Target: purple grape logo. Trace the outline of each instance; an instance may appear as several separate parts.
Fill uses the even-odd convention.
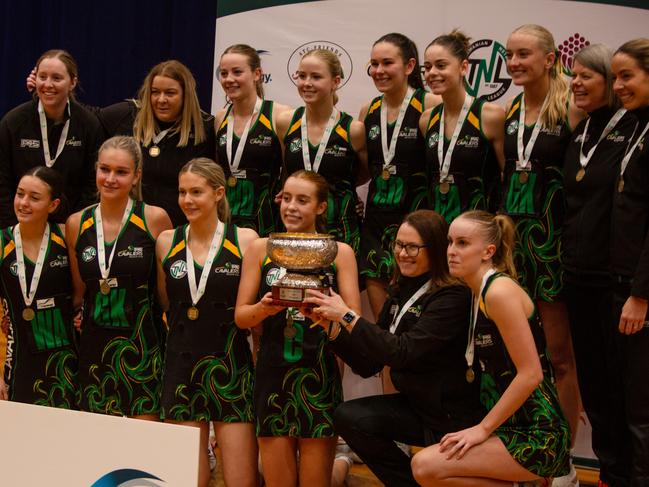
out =
[[[574,55],[586,46],[590,45],[590,41],[578,33],[575,33],[561,43],[558,47],[559,54],[563,69],[564,74],[568,76],[572,76],[572,70]]]

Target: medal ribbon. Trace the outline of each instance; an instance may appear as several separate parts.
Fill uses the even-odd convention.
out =
[[[444,155],[443,147],[445,130],[444,109],[443,105],[440,116],[439,135],[437,149],[438,161],[440,172],[439,181],[443,182],[447,179],[450,169],[451,162],[454,149],[461,130],[474,100],[472,96],[465,94],[465,97],[462,108],[459,115],[445,156]]]
[[[380,124],[381,136],[382,152],[384,159],[383,170],[387,169],[390,165],[396,152],[396,147],[399,133],[407,110],[415,91],[412,87],[409,87],[402,102],[394,128],[389,145],[387,139],[387,107],[383,98],[382,100],[380,110]]]
[[[425,293],[432,287],[432,281],[428,280],[411,296],[401,308],[398,313],[393,320],[391,324],[389,329],[390,333],[394,334],[403,316],[410,307]]]
[[[628,152],[625,155],[621,162],[620,177],[622,178],[629,162],[633,154],[639,143],[643,138],[649,129],[649,122],[648,122],[639,136],[635,141]]]
[[[301,119],[301,142],[304,166],[307,171],[313,171],[317,173],[323,157],[329,139],[335,125],[338,113],[337,109],[334,107],[319,144],[313,164],[311,163],[309,149],[308,133],[306,113],[306,107]]]
[[[580,155],[580,164],[583,169],[585,169],[600,142],[609,134],[626,112],[626,109],[619,109],[608,122],[595,145],[589,150],[588,154],[584,155],[583,148],[589,125],[591,119],[589,117],[586,123],[582,135],[579,157]]]
[[[470,325],[468,335],[468,341],[465,353],[465,358],[469,369],[472,369],[474,359],[475,345],[474,341],[475,329],[479,308],[479,303],[488,279],[497,272],[492,268],[485,272],[481,282],[480,290],[478,296],[473,295],[472,300],[472,312]]]
[[[517,132],[517,151],[518,159],[516,162],[516,170],[518,171],[531,169],[531,165],[529,162],[534,146],[541,129],[540,118],[549,103],[549,92],[545,98],[538,115],[530,138],[526,146],[524,145],[523,136],[524,138],[525,120],[525,105],[524,94],[521,98],[519,117],[519,122]]]
[[[121,221],[118,234],[114,241],[108,261],[106,265],[104,235],[103,222],[101,212],[101,204],[97,205],[94,215],[96,224],[97,248],[99,266],[101,275],[104,280],[108,278],[110,273],[110,269],[117,245],[118,239],[122,231],[124,226],[128,219],[134,205],[133,199],[129,198],[128,202],[125,208]]]
[[[228,161],[232,174],[238,173],[238,169],[242,156],[244,147],[247,140],[249,131],[252,121],[257,113],[260,111],[262,104],[262,99],[257,96],[253,111],[245,125],[242,133],[233,160],[232,153],[232,149],[234,130],[234,120],[233,109],[231,108],[227,118],[226,139],[226,152]]]
[[[40,127],[45,163],[47,167],[52,167],[57,159],[64,149],[70,124],[70,119],[69,115],[65,123],[60,136],[55,157],[51,159],[49,144],[47,125],[47,121],[43,106],[39,99],[38,106],[38,111]],[[68,116],[69,114],[69,99],[67,103]]]
[[[192,305],[195,306],[201,298],[205,291],[208,278],[217,252],[220,247],[224,231],[224,222],[218,221],[203,268],[198,285],[197,287],[193,257],[188,240],[190,225],[188,224],[185,230],[187,274],[192,301]]]
[[[26,272],[22,241],[19,223],[14,228],[14,240],[16,249],[17,267],[17,273],[22,294],[27,307],[31,306],[39,283],[50,238],[50,228],[47,223],[42,237],[38,255],[31,281],[29,291],[27,289]]]

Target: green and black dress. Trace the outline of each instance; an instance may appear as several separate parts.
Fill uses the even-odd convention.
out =
[[[23,320],[22,313],[25,306],[17,274],[16,253],[12,227],[6,228],[0,233],[0,275],[2,304],[10,320],[5,367],[5,381],[9,389],[9,400],[61,408],[76,409],[78,400],[77,374],[78,364],[76,347],[73,338],[71,293],[72,289],[67,250],[63,235],[58,225],[50,223],[50,239],[38,287],[31,307],[37,312],[32,321]],[[35,264],[25,257],[26,281],[31,282]]]
[[[360,239],[359,220],[355,207],[357,202],[356,185],[359,166],[359,160],[350,140],[350,126],[353,119],[347,114],[341,111],[339,119],[333,129],[329,139],[320,165],[317,172],[325,178],[329,185],[329,192],[327,214],[327,226],[330,234],[334,236],[335,240],[347,243],[358,253]],[[305,107],[299,107],[294,114],[285,138],[284,175],[284,180],[295,171],[305,169],[302,148],[302,135],[301,120]],[[319,147],[309,144],[310,160],[314,159]]]
[[[226,195],[231,211],[231,221],[239,227],[252,228],[261,236],[265,236],[277,230],[277,211],[273,196],[279,191],[279,179],[282,160],[280,143],[272,123],[273,101],[264,100],[257,118],[251,124],[238,168],[241,172],[234,186],[226,185]],[[216,155],[219,163],[223,168],[227,179],[232,174],[228,161],[226,148],[228,116],[232,108],[231,104],[227,110],[223,121],[217,131]],[[233,133],[232,154],[235,154],[240,140],[237,136]]]
[[[571,135],[567,121],[563,121],[553,129],[542,127],[530,156],[531,172],[527,180],[523,182],[516,171],[517,149],[517,134],[521,101],[523,94],[515,98],[506,119],[504,147],[506,162],[504,174],[504,191],[502,211],[514,220],[516,227],[516,245],[513,253],[519,281],[533,300],[555,302],[559,297],[563,284],[561,260],[561,233],[565,211],[562,170],[564,157]],[[534,127],[525,125],[524,144],[528,142]]]
[[[386,279],[391,278],[395,263],[391,246],[401,221],[406,214],[415,210],[428,207],[429,179],[429,170],[426,163],[424,138],[419,129],[419,120],[424,108],[425,91],[417,88],[406,111],[396,143],[396,152],[391,163],[397,170],[386,180],[382,178],[384,158],[381,142],[380,108],[382,101],[382,96],[372,99],[365,119],[366,139],[368,155],[368,164],[371,178],[366,206],[365,216],[361,234],[361,241],[359,265],[360,275],[371,278]],[[394,129],[394,124],[388,124],[388,140],[390,140]]]
[[[110,270],[110,277],[116,279],[107,296],[101,293],[99,287],[101,277],[98,259],[95,216],[96,205],[83,211],[75,250],[81,276],[86,288],[79,356],[79,380],[81,391],[81,410],[106,414],[134,416],[159,413],[160,407],[162,356],[164,325],[153,307],[156,280],[155,241],[147,227],[144,214],[145,204],[138,200],[134,205],[130,216],[118,236],[116,249]],[[107,259],[115,242],[105,242]]]
[[[498,185],[500,177],[500,169],[490,142],[483,133],[481,123],[481,112],[485,101],[479,98],[474,100],[461,129],[454,149],[449,171],[452,181],[448,193],[441,193],[439,184],[440,164],[437,151],[438,147],[439,133],[443,104],[438,105],[432,110],[425,135],[426,147],[426,160],[431,172],[431,208],[444,217],[449,224],[464,211],[478,209],[487,211],[490,207],[490,199]],[[451,141],[444,139],[444,155]]]
[[[518,410],[500,426],[494,432],[517,462],[530,471],[542,477],[550,477],[566,475],[569,470],[570,444],[570,432],[558,401],[556,389],[553,382],[551,365],[547,356],[543,329],[536,309],[528,321],[535,343],[543,371],[544,379]],[[485,309],[484,298],[491,284],[499,277],[510,278],[503,274],[497,273],[489,277],[482,293],[474,338],[477,359],[481,367],[480,400],[487,410],[491,410],[509,386],[516,374],[516,369],[496,324],[489,318]]]
[[[254,406],[257,436],[268,437],[326,438],[336,436],[333,426],[333,412],[342,399],[342,386],[336,359],[329,347],[326,332],[320,327],[311,328],[312,321],[299,313],[297,309],[291,308],[263,320],[263,329],[257,361],[254,394]],[[270,291],[273,283],[282,277],[284,270],[266,258],[262,268],[259,297]],[[284,336],[288,313],[292,318],[296,333],[292,339]],[[334,274],[328,274],[327,278],[331,283]]]
[[[164,418],[182,421],[252,422],[253,365],[246,331],[237,328],[234,322],[234,309],[241,271],[241,251],[238,245],[236,225],[226,224],[223,241],[215,257],[207,282],[205,292],[197,304],[199,312],[197,320],[190,320],[186,313],[192,302],[187,276],[187,258],[184,226],[176,228],[170,251],[162,262],[165,273],[167,295],[169,299],[169,331],[167,342],[163,378],[162,409]],[[196,275],[201,276],[203,268],[194,262]]]

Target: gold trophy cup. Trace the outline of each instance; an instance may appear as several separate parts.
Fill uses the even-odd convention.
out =
[[[267,244],[267,252],[271,260],[276,264],[286,269],[286,274],[272,285],[273,304],[290,307],[300,306],[303,300],[307,297],[306,289],[315,289],[328,294],[329,284],[325,278],[325,271],[333,262],[337,254],[337,243],[331,235],[325,234],[295,233],[274,233],[269,236]]]

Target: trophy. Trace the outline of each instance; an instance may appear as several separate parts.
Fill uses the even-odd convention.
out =
[[[290,307],[299,306],[307,296],[306,289],[314,289],[328,294],[329,283],[325,281],[324,270],[331,265],[337,254],[337,244],[332,235],[325,234],[293,233],[272,233],[269,237],[267,243],[267,252],[271,260],[276,264],[286,269],[286,274],[272,285],[273,304]]]

